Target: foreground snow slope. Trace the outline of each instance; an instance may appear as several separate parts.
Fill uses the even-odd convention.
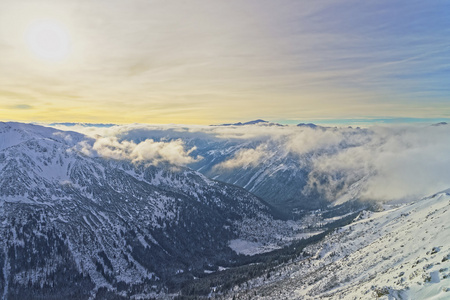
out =
[[[305,248],[305,253],[309,254],[308,258],[287,264],[271,272],[271,276],[256,279],[248,284],[252,289],[238,291],[236,296],[253,295],[252,299],[401,299],[450,299],[450,194],[446,191],[410,204],[386,210],[378,213],[364,212],[356,222],[338,230],[319,243]]]

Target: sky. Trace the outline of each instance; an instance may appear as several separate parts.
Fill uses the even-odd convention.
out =
[[[44,0],[1,0],[0,8],[0,121],[58,122],[188,124],[215,124],[250,120],[259,118],[284,123],[312,121],[319,123],[345,123],[371,121],[401,120],[407,122],[421,120],[450,120],[450,17],[450,3],[446,1],[337,1],[252,0],[208,1],[98,0],[94,1]]]

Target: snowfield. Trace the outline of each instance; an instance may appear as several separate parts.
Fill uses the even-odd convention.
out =
[[[450,299],[450,193],[446,191],[410,204],[391,208],[382,212],[363,212],[355,222],[336,231],[319,243],[306,247],[304,258],[283,265],[271,272],[270,276],[260,277],[239,288],[235,287],[236,298],[244,298],[251,295],[253,299]]]

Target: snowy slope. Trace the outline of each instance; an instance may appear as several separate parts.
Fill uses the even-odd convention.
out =
[[[84,299],[96,296],[107,299],[120,296],[144,295],[148,297],[177,290],[179,284],[206,269],[214,270],[225,263],[236,260],[239,256],[229,247],[232,240],[244,239],[248,236],[270,242],[272,234],[285,236],[294,233],[293,226],[273,218],[271,208],[243,189],[211,180],[191,169],[166,164],[152,165],[147,162],[133,163],[127,160],[116,160],[87,156],[78,151],[80,141],[88,143],[93,141],[80,134],[20,123],[0,123],[0,269],[0,291],[4,298],[32,299],[33,297],[47,299],[50,295],[55,298]],[[242,224],[254,224],[248,228]]]
[[[297,261],[286,264],[271,272],[270,278],[264,277],[249,282],[250,289],[242,289],[233,295],[244,298],[251,295],[253,299],[450,299],[450,193],[442,192],[430,197],[404,206],[392,208],[376,213],[368,212],[362,213],[357,221],[328,236],[321,242],[307,247],[304,252],[307,256]]]

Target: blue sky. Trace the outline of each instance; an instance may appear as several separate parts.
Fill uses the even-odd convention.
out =
[[[273,1],[261,0],[223,1],[161,1],[121,0],[103,1],[5,0],[0,3],[0,112],[0,118],[5,120],[73,122],[214,124],[260,118],[288,122],[322,120],[326,123],[341,120],[445,120],[450,118],[449,91],[450,74],[449,1]],[[53,25],[50,29],[63,36],[42,47],[41,36],[34,33],[42,20]],[[66,41],[70,45],[59,52],[48,47]],[[40,42],[30,45],[29,39]]]

